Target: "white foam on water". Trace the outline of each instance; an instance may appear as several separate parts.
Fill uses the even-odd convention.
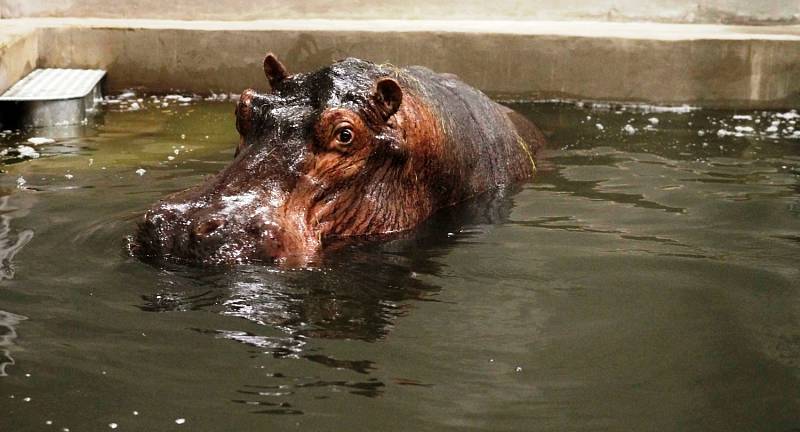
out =
[[[20,157],[24,157],[31,158],[35,159],[40,157],[40,154],[33,148],[29,146],[21,145],[16,148],[16,149],[19,154]]]
[[[33,145],[40,145],[54,143],[55,141],[54,139],[45,137],[32,137],[27,140],[27,142]]]

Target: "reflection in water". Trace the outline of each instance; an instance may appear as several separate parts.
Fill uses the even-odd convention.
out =
[[[267,266],[239,266],[234,268],[204,269],[175,267],[165,268],[161,291],[143,297],[142,310],[155,312],[197,310],[209,310],[280,330],[292,339],[272,353],[280,356],[297,354],[303,351],[301,341],[308,338],[353,339],[371,342],[382,338],[391,330],[396,319],[409,313],[409,300],[429,301],[439,287],[423,281],[420,275],[438,275],[441,269],[435,258],[444,254],[457,242],[482,233],[485,227],[507,220],[513,203],[505,190],[499,190],[457,207],[443,211],[419,229],[384,242],[363,241],[344,245],[328,258],[322,268],[287,271]],[[276,344],[269,338],[238,331],[214,330],[218,335],[262,348],[275,348]]]
[[[239,266],[233,269],[166,268],[161,291],[143,297],[142,310],[155,312],[197,310],[208,310],[227,316],[241,318],[265,327],[264,334],[234,329],[193,329],[200,332],[246,344],[276,358],[302,359],[331,368],[368,376],[377,367],[373,361],[366,359],[340,359],[325,354],[312,343],[316,339],[346,339],[373,342],[384,338],[393,328],[396,320],[410,313],[414,301],[433,301],[440,287],[426,281],[426,276],[440,276],[442,266],[436,261],[455,244],[483,234],[488,227],[508,219],[512,206],[507,190],[498,190],[463,205],[443,211],[419,229],[383,242],[366,241],[343,245],[325,261],[323,268],[289,271],[263,266]],[[294,392],[330,389],[368,397],[381,396],[385,384],[371,377],[361,380],[328,380],[312,377],[292,378],[277,374],[270,378],[278,383],[259,386],[247,385],[240,393],[249,396],[247,400],[238,399],[234,402],[268,407],[257,412],[273,414],[298,414],[303,412],[285,402],[274,402],[275,397]]]
[[[27,318],[23,316],[0,310],[0,377],[7,376],[7,367],[16,364],[11,355],[11,351],[14,346],[13,342],[17,337],[16,327],[19,323]]]
[[[11,228],[11,220],[16,217],[13,213],[18,209],[9,205],[10,194],[0,197],[0,280],[12,279],[14,276],[13,257],[32,239],[34,234],[32,230],[24,230],[16,234],[14,234]]]

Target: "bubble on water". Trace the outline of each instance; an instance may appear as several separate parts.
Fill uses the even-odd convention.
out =
[[[185,423],[186,421],[186,419],[184,418],[177,418],[175,421],[175,423],[180,425]]]
[[[627,124],[623,127],[623,131],[628,134],[631,135],[635,134],[637,130],[636,129],[636,128],[629,124]]]
[[[697,133],[698,136],[705,136],[706,132],[703,130],[698,130]]]
[[[146,170],[142,168],[140,168],[136,170],[135,173],[139,175],[139,176],[143,176],[146,172]]]
[[[138,102],[134,102],[130,105],[129,110],[131,111],[135,111],[141,109],[141,107]]]
[[[138,411],[134,411],[132,412],[134,416],[138,416],[139,414],[139,412]]]
[[[75,175],[67,173],[69,174],[65,174],[64,177],[69,180],[74,178],[74,176]]]
[[[51,425],[53,424],[52,420],[46,420],[45,423],[47,425]]]
[[[650,117],[649,119],[648,117],[648,121],[651,125],[655,125],[654,126],[659,124],[659,119],[655,117]]]
[[[765,131],[765,132],[770,133],[774,133],[778,131],[778,127],[773,124],[774,125],[769,126]]]
[[[753,128],[749,126],[736,126],[735,129],[738,132],[746,133],[750,133],[754,132],[754,128]]]
[[[170,155],[170,156],[167,157],[168,160],[171,161],[175,159],[175,157]]]
[[[604,130],[604,126],[602,124],[598,123],[595,126],[597,129],[601,131]]]
[[[186,137],[186,136],[185,134],[181,134],[180,137],[183,141]]]
[[[735,115],[734,114],[733,119],[738,120],[752,120],[752,116],[750,115]]]
[[[515,373],[516,372],[518,373],[522,371],[522,367],[521,366],[517,366],[515,369]]]
[[[24,400],[22,401],[27,402],[29,402],[33,399],[30,397],[26,397],[22,399]]]
[[[116,423],[109,423],[109,427],[112,429],[116,429],[118,426],[118,424]]]

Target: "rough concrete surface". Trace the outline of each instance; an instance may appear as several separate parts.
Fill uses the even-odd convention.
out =
[[[569,20],[650,21],[666,22],[746,24],[759,23],[797,23],[800,18],[800,3],[796,0],[541,0],[536,1],[514,0],[495,0],[489,3],[484,0],[397,1],[393,0],[256,0],[174,0],[167,2],[159,0],[122,0],[111,3],[107,0],[0,0],[0,17],[9,18],[38,17],[79,17],[201,20],[308,19],[411,19]]]
[[[4,91],[35,68],[38,62],[38,41],[35,36],[36,30],[28,27],[20,28],[13,26],[0,28],[0,92]]]
[[[0,30],[0,71],[10,71],[0,77],[0,88],[7,86],[13,73],[21,77],[33,57],[38,67],[86,67],[107,69],[109,91],[138,87],[161,92],[177,89],[205,93],[210,91],[239,92],[246,87],[267,88],[260,63],[266,50],[274,51],[292,71],[309,71],[348,55],[401,65],[420,64],[441,72],[451,72],[490,94],[511,97],[567,98],[713,106],[796,107],[800,94],[800,26],[743,26],[582,22],[337,20],[209,21],[123,20],[101,19],[50,19],[2,20],[9,25]],[[6,46],[2,38],[12,28],[28,35]],[[13,48],[21,43],[30,50]]]

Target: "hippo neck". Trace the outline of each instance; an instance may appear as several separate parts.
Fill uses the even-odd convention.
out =
[[[410,107],[417,113],[417,118],[431,126],[416,137],[416,149],[410,153],[423,156],[416,159],[413,169],[417,176],[425,176],[432,200],[434,209],[452,205],[501,185],[511,184],[531,177],[535,170],[533,144],[541,138],[522,134],[507,114],[511,111],[488,98],[485,94],[465,84],[453,75],[436,73],[424,67],[413,67],[403,70],[401,78],[414,97],[409,100],[417,106]]]

